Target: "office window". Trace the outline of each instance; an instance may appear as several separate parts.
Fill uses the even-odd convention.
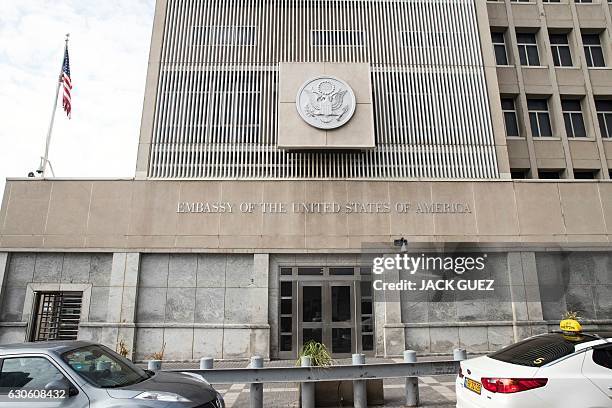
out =
[[[538,170],[538,174],[540,179],[560,179],[561,177],[561,172],[558,170]]]
[[[565,126],[568,137],[585,137],[587,136],[580,100],[569,100],[565,99],[561,101]]]
[[[527,179],[529,170],[527,169],[511,169],[511,178],[514,179]]]
[[[550,34],[551,47],[554,65],[558,67],[563,67],[572,66],[573,64],[569,45],[568,36],[567,34]]]
[[[506,46],[505,39],[505,34],[502,32],[492,32],[491,34],[493,43],[496,60],[497,65],[508,65],[508,59]]]
[[[520,136],[517,118],[517,113],[515,107],[515,102],[513,98],[502,98],[501,102],[507,136]]]
[[[607,138],[612,138],[612,100],[603,100],[599,99],[595,101],[597,113],[598,120],[601,132],[602,137]]]
[[[536,36],[536,34],[532,33],[517,33],[517,42],[519,53],[521,65],[528,66],[539,66],[540,64]]]
[[[599,171],[597,170],[576,170],[575,168],[574,173],[574,179],[596,179],[598,175]]]
[[[534,137],[547,136],[552,136],[552,128],[550,120],[550,116],[548,106],[548,101],[545,99],[540,99],[531,98],[527,99],[531,131]]]
[[[585,55],[588,67],[605,67],[605,61],[601,44],[600,35],[598,34],[582,34],[582,38],[583,42]]]

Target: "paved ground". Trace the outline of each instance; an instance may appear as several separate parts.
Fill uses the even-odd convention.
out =
[[[421,407],[454,408],[456,403],[454,388],[455,376],[438,376],[436,377],[423,377],[419,379],[419,384]],[[299,407],[299,397],[297,384],[293,383],[264,384],[264,407],[268,408],[287,407]],[[244,408],[249,407],[249,384],[213,384],[218,391],[224,396],[227,408]],[[385,407],[404,407],[404,379],[384,379]],[[245,361],[237,362],[215,362],[215,367],[232,368],[246,367],[249,363]],[[265,366],[292,366],[294,361],[273,361],[266,362]],[[181,368],[196,368],[196,365],[178,364],[165,364],[164,368],[170,369]],[[402,362],[400,360],[369,359],[367,363],[390,362]],[[350,360],[338,360],[337,364],[350,364]]]

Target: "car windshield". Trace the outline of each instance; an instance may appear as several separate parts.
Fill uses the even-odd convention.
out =
[[[147,373],[116,353],[103,346],[92,345],[73,350],[62,354],[62,359],[75,371],[87,381],[99,388],[113,388],[129,386],[144,381],[150,377]]]
[[[532,367],[538,367],[547,364],[574,353],[576,344],[593,340],[593,339],[586,336],[569,336],[561,334],[549,334],[530,338],[505,348],[489,355],[488,357],[501,361],[513,364]]]

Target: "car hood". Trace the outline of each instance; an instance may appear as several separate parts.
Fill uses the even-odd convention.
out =
[[[130,386],[119,388],[107,389],[109,396],[113,398],[132,398],[145,391],[159,391],[175,393],[186,398],[199,405],[209,402],[215,399],[217,394],[213,387],[204,381],[183,373],[167,372],[156,372],[154,376],[142,382]]]

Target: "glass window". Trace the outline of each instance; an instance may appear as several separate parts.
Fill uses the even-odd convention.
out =
[[[595,101],[596,107],[598,120],[601,133],[602,137],[607,138],[612,138],[612,100],[604,100],[598,99]]]
[[[539,66],[540,64],[536,37],[536,33],[517,33],[517,43],[519,51],[519,54],[521,65],[528,66]]]
[[[562,100],[562,106],[563,114],[567,136],[572,138],[577,137],[586,137],[587,135],[581,107],[581,102],[578,100],[566,100]]]
[[[513,364],[531,367],[539,367],[545,364],[553,362],[574,352],[576,346],[571,341],[565,340],[561,334],[552,334],[542,336],[534,337],[512,345],[489,355],[490,358],[501,361]]]
[[[612,370],[612,347],[607,347],[603,348],[597,348],[593,350],[593,359],[594,363],[601,366]]]
[[[64,379],[63,374],[49,361],[45,358],[41,357],[24,357],[22,358],[9,358],[4,360],[0,374],[0,393],[4,394],[11,390],[45,390],[47,385],[52,382]]]
[[[548,107],[548,103],[546,99],[527,98],[530,122],[533,137],[548,136],[546,137],[552,136],[552,129]]]
[[[605,67],[605,61],[601,44],[600,35],[598,34],[582,34],[582,38],[583,42],[585,55],[588,67]]]
[[[504,119],[506,131],[507,136],[520,136],[519,128],[518,124],[514,98],[502,98],[501,100],[502,110],[504,115]]]
[[[502,32],[492,32],[491,34],[493,43],[496,60],[497,65],[508,65],[508,60],[505,41],[505,34]]]
[[[567,34],[550,34],[551,47],[554,65],[558,67],[565,67],[573,65],[572,60],[569,44],[568,38]]]
[[[150,377],[145,371],[139,368],[129,361],[106,347],[93,345],[80,348],[67,352],[62,355],[62,359],[76,372],[83,378],[95,386],[101,388],[113,388],[129,386],[146,380]]]

